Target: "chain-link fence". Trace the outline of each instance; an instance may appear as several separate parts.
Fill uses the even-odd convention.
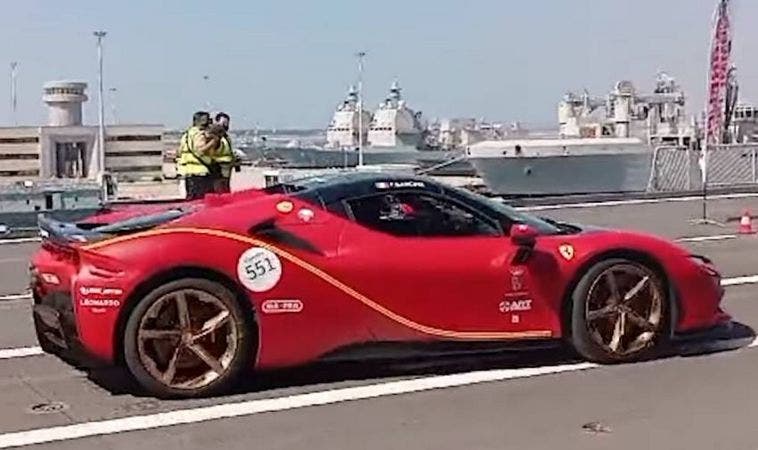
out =
[[[677,147],[658,147],[654,151],[648,188],[648,192],[671,192],[697,190],[702,189],[702,176],[700,164],[700,151]],[[707,165],[706,164],[708,188],[717,187],[744,186],[758,183],[758,145],[732,145],[712,146],[708,148]]]

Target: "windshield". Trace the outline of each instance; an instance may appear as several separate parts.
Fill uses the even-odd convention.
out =
[[[515,223],[519,223],[528,225],[534,228],[542,234],[560,234],[562,231],[557,222],[550,221],[525,213],[519,211],[501,201],[484,196],[464,189],[456,188],[452,188],[457,194],[479,203],[482,203],[496,212],[507,217]]]
[[[316,188],[323,186],[339,178],[344,177],[344,175],[339,173],[335,173],[333,174],[309,175],[307,176],[299,177],[276,183],[263,189],[264,192],[268,194],[288,194]]]

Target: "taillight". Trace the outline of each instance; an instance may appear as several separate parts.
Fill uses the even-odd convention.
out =
[[[49,241],[43,241],[42,246],[43,249],[49,252],[56,261],[61,261],[69,263],[78,267],[80,261],[78,251],[71,247],[56,244]]]
[[[107,268],[94,265],[89,267],[89,273],[94,276],[101,278],[105,278],[110,279],[120,277],[124,272],[123,270]]]
[[[112,279],[122,277],[126,273],[122,263],[107,256],[87,251],[83,251],[80,255],[81,259],[81,266],[84,271],[95,277],[106,279]]]

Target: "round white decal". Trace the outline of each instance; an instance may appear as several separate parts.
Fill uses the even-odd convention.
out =
[[[282,272],[282,267],[281,262],[276,254],[264,248],[257,247],[253,247],[244,252],[239,259],[237,271],[239,280],[248,289],[254,292],[263,292],[271,289],[279,282]]]

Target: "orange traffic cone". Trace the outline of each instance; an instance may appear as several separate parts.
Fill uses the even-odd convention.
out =
[[[739,234],[751,234],[756,233],[752,226],[752,218],[749,211],[746,209],[744,209],[740,220],[739,231],[738,229]]]

